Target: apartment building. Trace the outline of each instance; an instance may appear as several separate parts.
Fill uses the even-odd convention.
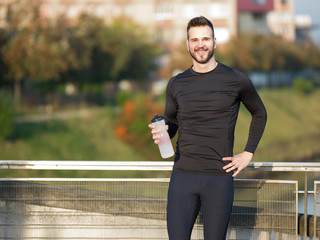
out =
[[[180,42],[186,38],[186,25],[189,19],[199,15],[205,16],[213,22],[215,29],[215,33],[218,43],[221,44],[226,43],[232,36],[237,34],[237,5],[236,0],[204,0],[200,2],[192,0],[177,0],[173,1],[167,0],[153,0],[153,5],[154,13],[149,16],[154,19],[153,22],[154,30],[156,31],[158,39],[165,42]]]
[[[291,41],[295,41],[295,28],[294,5],[294,0],[238,0],[239,24],[239,31],[248,32],[256,32],[264,34],[273,34],[281,36],[284,40]]]
[[[41,16],[48,18],[54,18],[62,14],[71,19],[75,19],[83,12],[91,14],[101,18],[107,23],[111,21],[114,17],[125,16],[130,18],[136,22],[145,26],[150,30],[154,38],[158,41],[170,45],[179,43],[185,39],[186,35],[185,30],[186,24],[190,18],[201,15],[205,16],[211,20],[214,24],[218,43],[222,44],[228,41],[232,35],[236,35],[238,31],[244,31],[259,32],[265,34],[271,34],[280,35],[286,40],[295,41],[294,0],[204,0],[200,1],[194,0],[33,0],[41,3]],[[17,0],[0,0],[0,26],[4,24],[4,18],[7,7],[10,3],[17,2]],[[18,0],[21,1],[31,1],[29,0]]]
[[[193,17],[203,15],[210,19],[214,24],[218,42],[223,44],[229,40],[229,38],[237,33],[237,0],[204,0],[200,1],[194,0],[38,0],[41,4],[41,16],[48,18],[54,18],[62,14],[72,19],[76,19],[83,12],[91,14],[104,19],[107,22],[111,21],[114,17],[125,16],[130,18],[140,24],[147,26],[153,34],[154,38],[159,41],[171,45],[185,40],[186,34],[186,25],[189,19]],[[0,0],[0,15],[5,16],[7,6],[17,0]]]
[[[309,15],[300,14],[295,16],[296,35],[296,41],[302,43],[308,43],[313,42],[312,37],[310,33],[312,28],[313,28],[311,16]]]

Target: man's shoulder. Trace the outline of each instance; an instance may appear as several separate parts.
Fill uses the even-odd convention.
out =
[[[172,80],[184,78],[189,76],[192,75],[191,68],[188,68],[188,69],[184,71],[177,74],[171,78]]]
[[[231,67],[221,63],[219,63],[221,68],[220,68],[224,73],[228,73],[233,75],[235,77],[240,80],[245,79],[249,79],[249,77],[244,73],[235,68]]]
[[[242,75],[244,75],[244,73],[240,71],[235,68],[231,67],[219,62],[219,63],[221,70],[232,73]]]

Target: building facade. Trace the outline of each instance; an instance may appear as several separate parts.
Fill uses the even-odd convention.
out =
[[[295,41],[295,28],[294,5],[294,0],[238,0],[239,26],[239,31],[246,32],[256,32],[264,34],[272,34],[280,36],[285,40],[290,41]]]
[[[296,37],[296,41],[300,43],[308,43],[313,42],[312,38],[310,33],[313,26],[312,25],[312,20],[310,15],[296,15],[295,17]]]
[[[246,32],[256,32],[264,34],[273,34],[282,36],[284,40],[295,41],[295,35],[294,0],[204,0],[200,1],[194,0],[19,0],[22,1],[32,1],[41,3],[41,15],[46,18],[54,18],[60,15],[64,15],[71,19],[75,19],[82,13],[88,13],[103,19],[106,23],[111,21],[114,17],[125,16],[142,25],[146,26],[152,33],[155,40],[171,45],[185,40],[186,34],[186,25],[189,19],[193,17],[203,15],[210,19],[214,24],[218,43],[222,44],[226,42],[239,31]],[[0,25],[4,23],[7,6],[18,0],[0,0]]]
[[[130,18],[136,22],[145,26],[152,32],[155,39],[161,42],[170,44],[179,43],[186,39],[186,25],[189,19],[193,17],[203,15],[211,20],[214,24],[218,43],[223,43],[227,42],[231,36],[236,35],[237,31],[237,0],[205,0],[201,1],[193,0],[32,0],[41,2],[41,15],[46,18],[54,18],[60,15],[64,15],[71,19],[76,19],[82,13],[88,13],[103,19],[106,22],[110,22],[114,17],[124,16]],[[0,14],[5,15],[7,6],[16,1],[12,0],[0,0]]]

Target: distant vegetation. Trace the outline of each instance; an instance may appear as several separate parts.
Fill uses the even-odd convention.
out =
[[[160,111],[163,101],[154,102],[146,96],[134,96],[130,99],[119,109],[102,107],[95,109],[91,109],[90,114],[85,118],[72,118],[65,120],[50,120],[42,122],[27,122],[16,123],[13,133],[8,140],[0,140],[0,159],[13,160],[96,160],[135,161],[162,160],[157,148],[153,143],[147,124],[155,111]],[[308,95],[303,95],[292,89],[274,89],[270,90],[261,90],[260,94],[266,106],[268,113],[268,121],[266,129],[253,161],[273,162],[286,161],[317,161],[320,153],[318,144],[320,140],[320,112],[318,104],[320,97],[320,90],[318,89]],[[129,172],[123,173],[108,171],[58,171],[54,172],[46,171],[37,172],[33,171],[4,171],[0,171],[0,176],[47,176],[81,177],[86,176],[96,177],[117,176],[154,176],[160,173]],[[236,128],[235,153],[242,151],[246,143],[250,119],[250,114],[242,107],[239,115],[239,119]]]
[[[78,93],[86,93],[91,91],[95,94],[99,93],[97,87],[103,90],[103,84],[110,82],[116,82],[122,79],[128,79],[138,81],[146,79],[150,71],[155,70],[155,59],[159,52],[159,47],[150,38],[145,28],[125,18],[115,19],[107,25],[99,18],[86,14],[81,15],[76,23],[62,15],[56,19],[43,18],[40,13],[40,2],[36,0],[18,1],[12,3],[5,27],[0,30],[0,90],[2,86],[9,87],[13,86],[14,97],[16,102],[21,101],[21,95],[29,95],[26,86],[36,100],[38,95],[52,95],[57,93],[61,87],[70,84],[76,86]]]
[[[318,104],[320,97],[320,89],[316,89],[309,95],[302,94],[296,90],[287,88],[288,89],[274,89],[270,90],[264,89],[259,92],[266,106],[268,114],[268,120],[264,135],[258,148],[256,154],[254,161],[268,162],[273,161],[277,162],[286,161],[292,162],[297,161],[305,162],[306,161],[319,161],[319,155],[320,151],[319,147],[320,135],[320,109]],[[246,135],[249,125],[247,125],[250,120],[250,116],[248,112],[243,109],[240,114],[236,132],[236,139],[235,150],[239,152],[246,142]]]

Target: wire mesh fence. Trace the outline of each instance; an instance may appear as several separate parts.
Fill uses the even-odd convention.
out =
[[[75,179],[54,179],[52,180],[32,180],[28,181],[14,180],[1,181],[1,230],[0,235],[5,236],[5,239],[166,239],[165,231],[166,197],[167,181],[134,181]]]
[[[236,229],[235,234],[231,235],[230,238],[235,239],[272,239],[271,235],[278,235],[277,239],[296,239],[298,231],[297,227],[298,225],[298,194],[298,184],[296,181],[264,180],[240,180],[240,179],[235,182],[235,197],[230,227]]]
[[[15,239],[79,239],[150,239],[168,239],[166,229],[166,199],[169,179],[0,179],[0,235],[4,240]],[[228,233],[228,239],[269,239],[273,232],[281,233],[284,237],[278,239],[295,239],[297,232],[297,181],[235,180],[235,198],[233,212]],[[192,239],[197,240],[203,239],[201,213],[193,230]]]

